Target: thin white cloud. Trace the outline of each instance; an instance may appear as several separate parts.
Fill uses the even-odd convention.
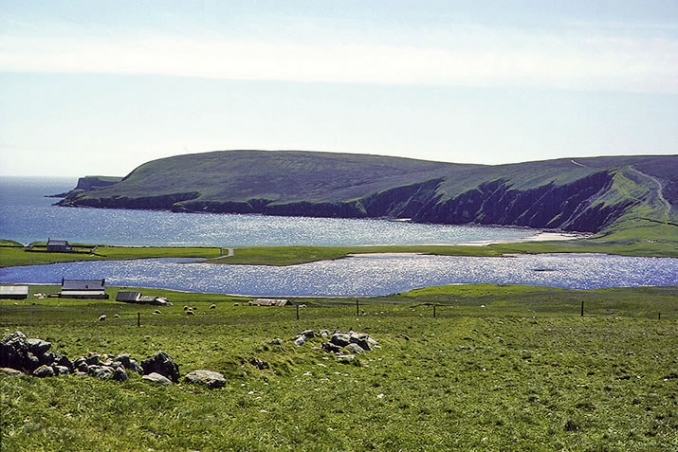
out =
[[[71,36],[60,33],[56,36],[19,34],[0,36],[0,72],[150,74],[229,79],[355,83],[423,84],[493,86],[505,85],[551,87],[581,90],[613,90],[635,92],[678,93],[678,41],[674,38],[588,34],[577,31],[563,36],[541,31],[497,30],[474,26],[459,28],[445,37],[439,45],[392,45],[335,41],[323,39],[317,43],[264,39],[221,37],[210,35],[191,37],[155,33],[120,35],[99,33]]]

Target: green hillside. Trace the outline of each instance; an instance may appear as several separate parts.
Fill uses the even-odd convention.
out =
[[[678,235],[678,156],[635,156],[562,159],[505,165],[466,165],[382,156],[293,151],[217,151],[208,153],[175,156],[149,162],[138,167],[119,182],[84,190],[80,188],[68,194],[60,205],[108,208],[169,210],[180,212],[247,213],[299,216],[360,218],[396,218],[428,223],[506,225],[608,234],[641,227],[653,235]]]

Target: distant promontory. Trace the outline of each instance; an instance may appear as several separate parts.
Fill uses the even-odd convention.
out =
[[[652,221],[674,221],[678,207],[678,156],[629,156],[562,159],[502,165],[455,164],[384,156],[295,151],[263,151],[237,150],[181,155],[155,160],[141,165],[124,178],[85,178],[57,204],[63,206],[127,209],[169,210],[177,212],[244,213],[271,215],[350,218],[388,218],[430,223],[500,225],[598,233],[616,222],[637,217]]]

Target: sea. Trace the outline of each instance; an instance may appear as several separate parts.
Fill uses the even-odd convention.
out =
[[[625,257],[600,254],[555,254],[494,257],[456,257],[390,253],[359,255],[335,261],[317,262],[286,267],[219,265],[180,259],[153,259],[125,262],[81,262],[19,267],[0,268],[0,283],[57,284],[63,279],[106,279],[108,285],[155,288],[255,296],[349,297],[386,295],[429,286],[472,283],[523,284],[586,290],[607,287],[678,286],[678,259],[664,258]],[[531,240],[543,231],[533,229],[421,224],[403,221],[282,217],[251,215],[201,214],[132,210],[117,210],[59,207],[54,205],[59,199],[45,196],[63,193],[75,187],[76,179],[16,178],[0,178],[0,238],[14,240],[25,244],[50,238],[79,243],[136,246],[215,246],[231,248],[256,245],[394,245],[433,244],[477,244]]]

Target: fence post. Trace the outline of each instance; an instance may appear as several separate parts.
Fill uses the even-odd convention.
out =
[[[142,326],[140,324],[140,312],[138,312],[137,317],[137,325],[138,327]]]
[[[299,320],[299,304],[297,304],[296,307],[296,320]]]
[[[359,316],[360,315],[359,310],[359,301],[360,300],[356,299],[356,316]]]
[[[658,315],[658,320],[661,320],[661,312],[659,312]]]
[[[581,315],[583,318],[584,314],[584,301],[581,301]]]
[[[436,306],[434,303],[433,308],[433,318],[436,318]]]

